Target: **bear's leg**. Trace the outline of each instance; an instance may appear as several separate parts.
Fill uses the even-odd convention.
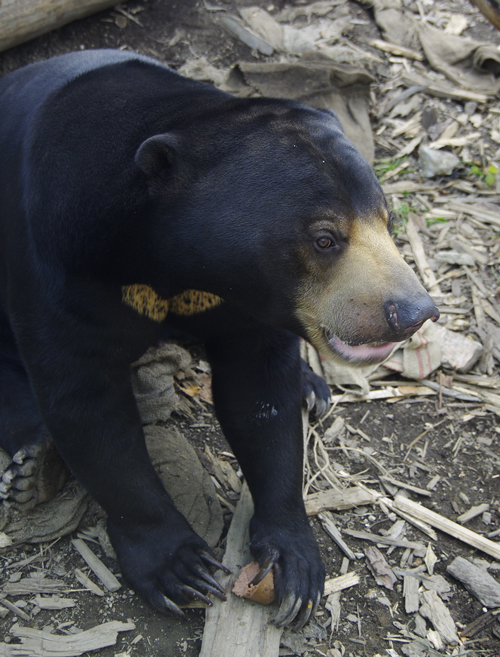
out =
[[[261,326],[244,333],[230,335],[207,343],[207,353],[212,366],[214,403],[223,431],[239,461],[253,497],[255,512],[250,526],[251,550],[263,570],[274,569],[275,587],[280,608],[275,620],[278,625],[285,625],[297,617],[299,626],[307,622],[317,607],[323,590],[324,568],[306,514],[302,496],[303,460],[303,444],[301,414],[301,369],[298,338],[287,332]]]
[[[51,499],[62,487],[68,477],[69,471],[55,449],[40,414],[25,367],[23,363],[8,320],[0,307],[0,446],[12,456],[12,462],[0,478],[0,497],[19,510],[24,511],[30,510],[37,504]]]
[[[59,452],[77,479],[108,513],[108,532],[124,576],[138,593],[157,610],[183,614],[177,606],[198,599],[210,604],[207,594],[211,593],[225,600],[223,589],[209,571],[212,566],[224,569],[217,561],[206,542],[197,535],[174,505],[152,465],[146,447],[141,421],[130,382],[129,351],[118,348],[120,332],[112,329],[107,330],[89,329],[88,321],[80,323],[77,313],[53,312],[50,301],[39,295],[40,309],[35,306],[27,313],[25,299],[22,318],[16,317],[14,328],[44,422]]]

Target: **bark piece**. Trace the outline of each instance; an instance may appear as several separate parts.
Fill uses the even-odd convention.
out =
[[[422,593],[423,603],[420,608],[419,613],[430,621],[443,640],[445,644],[458,644],[459,641],[454,622],[449,611],[435,591],[426,591]]]
[[[470,623],[462,630],[461,635],[468,638],[471,638],[484,629],[494,621],[495,621],[497,617],[491,610],[483,614]]]
[[[485,607],[492,608],[500,606],[500,584],[485,570],[476,566],[467,560],[461,557],[457,557],[447,568],[447,572],[460,581],[468,589],[470,593],[480,601]]]
[[[365,549],[365,554],[368,568],[374,577],[378,585],[386,588],[392,590],[397,580],[396,576],[387,562],[383,554],[375,546],[371,546]]]

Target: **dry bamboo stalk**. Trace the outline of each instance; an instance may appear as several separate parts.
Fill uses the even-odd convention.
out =
[[[395,508],[415,517],[448,534],[488,554],[498,560],[500,560],[500,545],[460,525],[421,505],[398,494],[393,503]]]
[[[39,36],[73,21],[118,4],[117,0],[71,0],[4,0],[0,5],[0,51],[4,50]]]

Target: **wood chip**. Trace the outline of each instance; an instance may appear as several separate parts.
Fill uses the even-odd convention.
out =
[[[396,576],[387,562],[383,554],[374,546],[369,546],[365,551],[367,566],[379,586],[383,586],[392,591],[397,580]]]
[[[105,595],[103,590],[98,586],[86,575],[79,569],[75,569],[74,573],[75,577],[79,582],[83,586],[96,595],[101,597]]]
[[[108,590],[112,592],[116,591],[121,588],[121,584],[113,574],[93,552],[82,539],[73,539],[72,543],[75,548],[80,554],[94,573]]]
[[[500,585],[486,570],[475,565],[461,557],[457,557],[451,564],[447,566],[447,571],[464,585],[474,597],[478,599],[485,607],[491,608],[500,607]]]
[[[329,510],[345,510],[373,502],[373,495],[368,491],[363,490],[357,487],[350,487],[340,492],[333,490],[326,490],[311,494],[306,497],[305,504],[307,515],[316,515],[322,511]]]
[[[350,572],[344,575],[326,580],[325,583],[324,594],[322,595],[328,596],[330,595],[359,584],[360,582],[360,578],[358,574],[354,572]]]
[[[421,597],[423,602],[420,608],[419,613],[430,621],[443,640],[445,644],[458,644],[459,641],[454,622],[449,611],[435,591],[430,590],[423,592]]]
[[[488,554],[498,560],[500,560],[500,545],[460,525],[421,505],[398,494],[394,501],[395,508],[401,510],[411,516],[413,516],[470,545]]]
[[[68,608],[76,607],[76,600],[69,598],[63,598],[58,595],[44,597],[38,594],[31,602],[37,605],[40,609],[57,610]]]
[[[468,511],[464,513],[457,517],[457,522],[463,524],[480,515],[485,511],[489,509],[489,503],[483,503],[483,504],[476,506],[471,507]]]
[[[403,593],[405,600],[405,610],[407,614],[409,614],[417,612],[419,608],[419,582],[418,578],[406,574],[403,578]]]
[[[426,553],[424,559],[429,575],[432,576],[433,574],[435,564],[439,560],[436,556],[432,549],[430,542],[427,547]]]
[[[319,514],[318,516],[321,521],[324,530],[332,539],[346,556],[349,559],[354,561],[357,557],[344,541],[339,530],[335,524],[331,515],[328,511]]]

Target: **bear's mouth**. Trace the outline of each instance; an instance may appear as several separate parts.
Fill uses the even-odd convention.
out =
[[[324,329],[325,337],[331,352],[343,360],[354,364],[365,365],[373,364],[382,362],[388,358],[395,347],[397,343],[393,342],[377,343],[378,342],[369,343],[353,346],[346,343],[336,336],[332,335],[327,329]]]

